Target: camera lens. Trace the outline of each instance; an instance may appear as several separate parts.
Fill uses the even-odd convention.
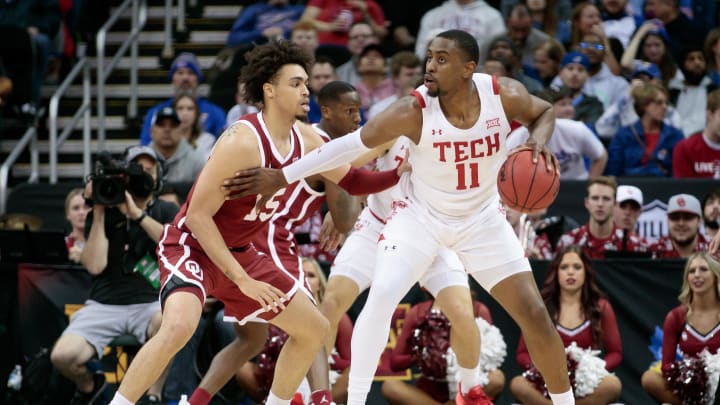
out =
[[[115,181],[102,181],[98,186],[98,193],[100,198],[107,200],[112,200],[116,199],[118,194],[122,194],[124,190],[120,188],[121,184]]]

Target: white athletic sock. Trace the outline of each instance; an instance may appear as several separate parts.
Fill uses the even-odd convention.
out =
[[[271,390],[265,402],[266,405],[289,405],[291,401],[291,399],[286,399],[288,400],[281,399],[275,395]]]
[[[568,390],[567,392],[561,393],[556,394],[550,393],[550,397],[552,401],[553,405],[575,405],[575,401],[574,396],[572,390]]]
[[[461,375],[461,388],[462,394],[468,394],[469,390],[476,386],[480,384],[479,363],[476,367],[471,369],[460,367],[459,368]]]
[[[115,395],[114,396],[109,405],[134,405],[134,403],[125,398],[123,395],[116,391]]]

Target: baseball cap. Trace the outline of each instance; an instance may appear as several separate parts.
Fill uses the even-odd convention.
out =
[[[178,68],[187,68],[194,72],[197,77],[198,81],[202,81],[203,78],[200,66],[196,56],[192,53],[188,52],[182,52],[175,58],[171,66],[170,71],[170,76],[172,79],[172,76]]]
[[[359,55],[359,58],[361,58],[367,54],[369,52],[373,51],[377,51],[384,59],[385,55],[385,54],[382,47],[378,44],[374,43],[372,43],[365,46]]]
[[[621,203],[627,201],[633,201],[637,203],[641,208],[643,204],[643,196],[642,192],[638,187],[630,185],[621,185],[617,187],[616,198],[617,203]]]
[[[152,125],[153,125],[160,120],[165,119],[169,119],[173,121],[176,125],[180,124],[179,118],[174,108],[169,106],[165,106],[167,107],[163,107],[156,111],[152,121]]]
[[[661,73],[657,65],[649,62],[642,62],[637,64],[633,70],[632,75],[632,79],[641,74],[645,74],[653,79],[661,79]]]
[[[155,162],[159,161],[158,157],[155,151],[151,147],[147,146],[139,145],[135,145],[137,146],[132,146],[127,149],[125,156],[125,162],[128,163],[133,161],[140,156],[144,155],[152,158]]]
[[[587,56],[577,51],[573,51],[566,54],[563,58],[561,62],[561,69],[568,65],[573,63],[582,65],[586,69],[588,69],[590,64]]]
[[[691,195],[687,194],[679,194],[671,197],[668,203],[667,214],[678,212],[683,212],[690,213],[696,215],[701,218],[702,214],[701,207],[699,200],[695,197]]]

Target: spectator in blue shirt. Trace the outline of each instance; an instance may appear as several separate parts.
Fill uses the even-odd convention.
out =
[[[204,98],[197,96],[198,85],[203,78],[199,63],[195,55],[187,52],[183,52],[176,57],[171,66],[170,73],[173,89],[173,96],[149,109],[146,114],[141,132],[140,141],[141,145],[148,145],[151,141],[150,131],[153,119],[157,111],[164,107],[172,106],[172,103],[175,97],[182,94],[190,94],[196,97],[200,113],[200,124],[204,131],[212,134],[217,137],[222,133],[226,123],[226,113],[223,109]]]
[[[270,0],[254,4],[243,8],[233,25],[227,39],[227,46],[231,47],[245,44],[258,43],[263,43],[272,40],[283,38],[288,39],[293,25],[298,22],[304,11],[304,5],[289,5],[287,0]]]
[[[645,176],[672,177],[672,156],[675,145],[685,138],[681,130],[664,123],[668,105],[668,93],[662,85],[653,83],[647,83],[633,89],[632,94],[635,110],[640,118],[634,124],[621,128],[613,138],[609,146],[609,158],[605,174],[617,176]]]

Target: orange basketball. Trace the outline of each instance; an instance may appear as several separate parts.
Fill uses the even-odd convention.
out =
[[[497,177],[497,186],[501,199],[506,206],[520,212],[527,213],[546,208],[555,200],[559,190],[559,176],[555,171],[547,172],[544,155],[540,153],[537,164],[532,163],[533,150],[523,150],[509,156],[500,168]]]

